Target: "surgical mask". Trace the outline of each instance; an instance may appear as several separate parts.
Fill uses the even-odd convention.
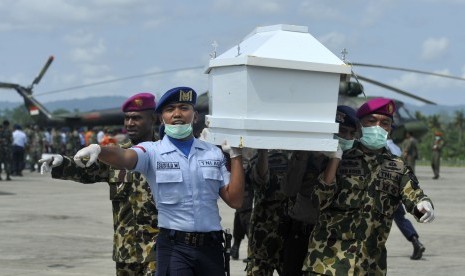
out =
[[[377,150],[382,148],[386,146],[387,144],[387,140],[388,132],[381,127],[379,126],[374,126],[372,127],[362,127],[362,137],[360,138],[360,142],[366,147],[373,150]]]
[[[442,138],[439,136],[435,136],[435,140],[440,140]]]
[[[192,123],[186,124],[182,124],[178,125],[168,124],[164,123],[165,127],[165,134],[172,138],[178,139],[182,139],[188,137],[193,131]]]
[[[336,138],[339,140],[339,145],[343,151],[345,151],[352,148],[353,146],[354,140],[349,140],[339,137],[336,134],[335,137]]]

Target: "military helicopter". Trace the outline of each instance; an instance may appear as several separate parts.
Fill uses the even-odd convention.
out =
[[[50,56],[37,77],[34,80],[30,86],[25,87],[18,84],[10,83],[0,82],[0,88],[10,89],[14,89],[23,97],[25,105],[30,114],[38,125],[50,127],[63,127],[63,126],[76,128],[84,126],[90,127],[95,126],[121,125],[124,119],[124,116],[119,107],[95,111],[61,115],[54,115],[45,108],[33,95],[33,87],[38,84],[53,61],[54,57]],[[348,105],[356,109],[371,97],[363,97],[363,86],[360,81],[370,83],[429,104],[436,104],[433,102],[400,89],[372,79],[352,73],[349,79],[341,79],[339,90],[339,95],[338,104]],[[403,141],[406,131],[411,132],[415,138],[420,139],[428,132],[428,128],[425,123],[414,118],[405,107],[403,102],[395,99],[397,110],[394,118],[395,128],[391,135],[395,142]],[[197,102],[197,109],[199,113],[199,119],[194,127],[194,131],[197,135],[205,126],[205,115],[209,113],[209,109],[208,92],[199,95]],[[416,73],[433,75],[450,78],[464,80],[464,79],[457,77],[410,69],[358,63],[347,63],[353,66],[365,66],[385,69],[407,71]]]
[[[124,115],[119,107],[95,111],[61,115],[54,115],[45,108],[33,95],[33,87],[39,83],[53,61],[54,57],[50,56],[38,75],[28,87],[25,87],[18,84],[10,83],[0,82],[0,88],[9,89],[14,89],[23,97],[25,105],[31,116],[37,125],[51,127],[63,127],[78,128],[84,126],[92,127],[93,126],[116,125],[121,125],[124,119]]]

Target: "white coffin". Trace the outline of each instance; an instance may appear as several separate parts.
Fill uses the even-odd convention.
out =
[[[205,117],[210,133],[206,139],[211,143],[220,144],[226,139],[233,147],[296,150],[336,151],[338,141],[333,138],[333,133],[338,132],[338,125],[335,121],[340,77],[351,73],[351,68],[308,33],[308,27],[289,25],[276,25],[264,27],[258,27],[240,43],[219,56],[211,60],[207,72],[209,76],[209,94],[210,114]]]

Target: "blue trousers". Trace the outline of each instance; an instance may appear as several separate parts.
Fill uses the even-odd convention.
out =
[[[178,241],[172,240],[169,236],[160,234],[157,238],[157,243],[156,247],[157,255],[157,267],[156,276],[202,276],[206,275],[211,276],[225,276],[224,265],[223,248],[221,243],[198,246],[190,246]]]
[[[397,226],[400,230],[406,239],[410,241],[412,240],[413,236],[419,237],[414,227],[411,222],[407,219],[405,217],[406,212],[402,204],[400,204],[396,211],[394,213],[394,220]]]

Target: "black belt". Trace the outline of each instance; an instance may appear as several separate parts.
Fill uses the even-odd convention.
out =
[[[187,245],[196,247],[206,245],[217,245],[223,242],[223,231],[199,232],[186,232],[172,229],[160,228],[160,234],[169,238],[170,240],[180,242]]]

